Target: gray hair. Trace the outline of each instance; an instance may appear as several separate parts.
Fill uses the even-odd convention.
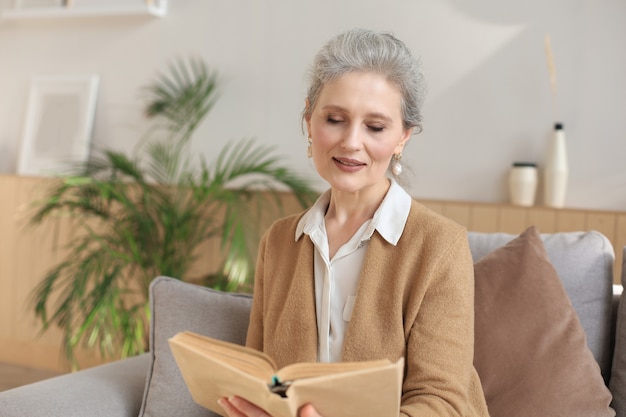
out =
[[[421,108],[425,92],[425,85],[420,64],[414,57],[406,45],[391,34],[362,29],[352,29],[333,38],[325,44],[315,57],[310,74],[311,83],[307,95],[309,104],[303,113],[303,119],[309,118],[315,106],[323,87],[346,73],[355,72],[374,72],[383,76],[390,82],[399,88],[402,95],[401,110],[405,129],[414,128],[419,132],[421,128],[422,118]]]

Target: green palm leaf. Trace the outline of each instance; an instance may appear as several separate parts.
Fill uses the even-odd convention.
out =
[[[199,166],[193,166],[188,147],[190,138],[216,101],[217,78],[200,59],[176,60],[146,88],[147,100],[146,113],[153,123],[133,157],[111,149],[100,149],[89,161],[62,178],[48,190],[44,199],[37,203],[30,222],[35,225],[47,220],[68,216],[76,221],[77,237],[68,244],[69,256],[49,271],[32,293],[34,309],[44,331],[53,325],[63,329],[66,355],[75,367],[75,349],[80,346],[98,350],[103,357],[125,357],[144,351],[149,314],[147,307],[149,283],[159,274],[187,280],[201,245],[211,239],[220,239],[223,267],[210,281],[219,289],[235,290],[250,286],[254,264],[254,248],[260,236],[259,219],[269,210],[281,210],[280,192],[292,191],[304,207],[309,205],[315,196],[307,181],[283,165],[274,148],[258,144],[252,139],[244,139],[225,146],[211,165],[201,158]]]

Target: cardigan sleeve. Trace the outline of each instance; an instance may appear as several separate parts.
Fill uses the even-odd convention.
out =
[[[420,280],[426,280],[426,290],[408,336],[406,356],[406,375],[404,380],[401,404],[401,416],[464,416],[475,415],[475,411],[470,411],[473,400],[469,398],[474,375],[473,361],[474,323],[474,303],[473,264],[464,229],[442,254],[429,253],[435,261],[425,263],[425,270],[420,271]]]

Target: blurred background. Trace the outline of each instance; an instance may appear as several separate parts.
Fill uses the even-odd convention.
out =
[[[146,130],[141,89],[177,57],[200,56],[220,75],[220,99],[195,136],[192,147],[209,159],[228,142],[250,136],[277,147],[294,167],[315,178],[313,165],[306,157],[306,139],[299,122],[307,85],[306,75],[314,53],[333,35],[356,26],[391,32],[406,42],[422,62],[429,90],[424,106],[424,131],[412,139],[404,154],[409,192],[417,198],[489,202],[508,202],[507,177],[512,161],[533,161],[541,168],[546,157],[555,119],[565,124],[570,171],[566,207],[615,210],[626,210],[626,133],[623,125],[626,115],[626,2],[619,0],[527,0],[523,2],[491,0],[359,0],[302,2],[290,0],[169,0],[165,17],[128,15],[27,19],[0,19],[0,174],[15,174],[24,130],[30,81],[36,75],[98,74],[100,79],[91,145],[132,151]],[[544,42],[546,35],[550,35],[558,88],[555,115]],[[14,0],[0,0],[4,11],[15,6]],[[326,184],[315,184],[322,191]]]

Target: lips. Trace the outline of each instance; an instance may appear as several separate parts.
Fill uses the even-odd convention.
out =
[[[334,157],[333,160],[338,163],[345,166],[350,167],[356,167],[365,166],[366,164],[360,161],[348,158]]]
[[[342,172],[349,174],[355,174],[359,172],[366,167],[366,164],[360,161],[348,158],[334,157],[333,161],[336,167]]]

